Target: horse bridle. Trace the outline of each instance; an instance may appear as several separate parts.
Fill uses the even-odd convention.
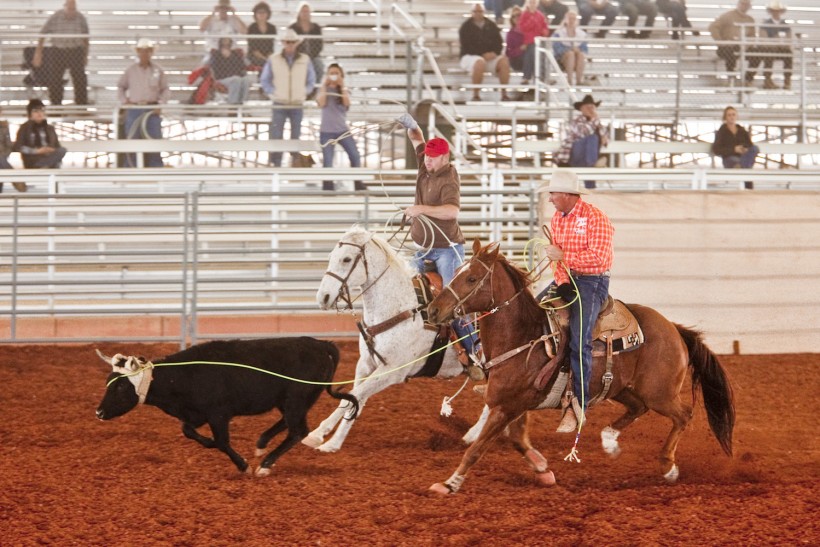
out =
[[[475,260],[485,268],[486,272],[480,281],[466,296],[460,297],[452,288],[452,282],[446,285],[444,290],[450,292],[456,300],[453,310],[456,315],[463,315],[463,311],[462,307],[464,302],[476,294],[481,289],[488,278],[491,278],[495,264],[488,266],[482,261],[476,258]],[[494,307],[494,297],[491,289],[491,307]]]
[[[365,277],[369,276],[369,268],[365,251],[365,245],[370,241],[369,239],[360,245],[355,243],[343,241],[339,241],[337,245],[340,248],[345,245],[356,247],[359,251],[355,257],[349,271],[344,278],[327,269],[324,274],[333,278],[339,281],[341,285],[337,301],[337,310],[338,308],[338,300],[342,300],[346,305],[346,309],[353,310],[353,303],[357,298],[352,298],[348,281],[360,261],[361,261],[365,269]],[[389,263],[382,272],[368,285],[360,292],[359,297],[376,284],[389,269]]]

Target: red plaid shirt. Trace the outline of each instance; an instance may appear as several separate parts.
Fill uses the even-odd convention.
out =
[[[564,254],[563,263],[575,273],[590,274],[601,274],[610,269],[613,259],[613,242],[614,228],[606,215],[599,209],[579,198],[572,211],[566,214],[556,211],[551,221],[553,244],[561,248]],[[555,273],[555,280],[558,285],[570,282],[565,268],[557,267]]]

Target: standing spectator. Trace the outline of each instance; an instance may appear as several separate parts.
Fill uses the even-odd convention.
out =
[[[600,148],[609,144],[606,130],[597,114],[597,108],[602,101],[595,102],[591,95],[585,95],[581,102],[574,102],[574,108],[582,113],[571,121],[567,129],[567,133],[561,144],[559,151],[554,155],[554,162],[559,167],[591,167],[600,165],[603,159],[600,155]],[[595,181],[585,181],[586,188],[595,188]]]
[[[781,19],[786,10],[786,6],[778,0],[773,0],[767,7],[770,17],[764,21],[761,27],[761,31],[767,41],[772,42],[772,45],[761,46],[761,52],[768,54],[763,58],[764,70],[764,89],[778,89],[772,78],[772,69],[775,59],[783,62],[784,89],[790,89],[793,63],[792,48],[787,44],[791,41],[792,33],[791,28]]]
[[[756,157],[759,153],[759,148],[753,144],[748,131],[737,123],[738,113],[734,107],[729,106],[724,109],[723,116],[723,123],[717,131],[712,149],[714,154],[721,157],[724,168],[749,168],[753,167]],[[746,189],[753,189],[753,182],[747,180],[744,184]]]
[[[552,17],[548,24],[552,27],[555,28],[561,25],[569,9],[566,5],[562,4],[559,0],[540,0],[539,2],[538,9],[547,17]]]
[[[74,90],[74,102],[78,105],[88,105],[86,68],[89,50],[89,29],[85,16],[77,10],[76,0],[65,0],[64,9],[56,11],[46,22],[39,33],[44,34],[79,35],[72,37],[51,38],[53,66],[43,67],[43,58],[44,36],[39,39],[31,64],[35,69],[42,67],[47,75],[47,85],[51,105],[62,105],[63,95],[63,74],[69,69]]]
[[[220,86],[224,88],[228,95],[227,104],[243,104],[247,98],[253,79],[247,72],[245,65],[244,54],[241,49],[232,49],[233,42],[231,38],[224,37],[219,39],[219,49],[212,51],[209,63],[214,78]]]
[[[271,7],[265,2],[258,2],[253,9],[254,21],[248,28],[247,34],[265,36],[271,37],[276,36],[277,31],[276,26],[269,23],[271,15]],[[248,38],[248,60],[250,64],[259,67],[263,66],[274,50],[274,38]]]
[[[311,21],[311,6],[306,2],[301,2],[298,8],[296,20],[290,26],[297,34],[303,37],[298,50],[301,53],[307,54],[312,62],[317,81],[322,79],[324,72],[324,64],[322,60],[319,56],[323,48],[322,30],[321,26]]]
[[[534,76],[535,63],[536,59],[536,50],[535,39],[539,37],[549,37],[549,28],[545,17],[537,8],[537,4],[538,0],[526,0],[524,6],[519,22],[519,27],[524,35],[524,43],[526,47],[524,58],[523,77],[522,84],[528,84],[530,79]]]
[[[10,135],[9,124],[7,120],[0,120],[0,169],[4,170],[13,168],[8,159],[10,154],[15,150]],[[27,192],[27,185],[23,182],[12,182],[14,188],[19,192]],[[4,184],[0,180],[0,193],[2,193]],[[0,107],[0,113],[3,111]]]
[[[344,72],[339,64],[333,63],[328,68],[326,77],[318,92],[317,103],[321,109],[320,141],[323,153],[323,167],[328,168],[333,166],[335,144],[328,144],[338,139],[350,131],[346,121],[346,115],[350,105],[350,98],[349,91],[344,82]],[[336,142],[347,152],[351,167],[360,167],[362,163],[353,136],[347,135]],[[334,181],[323,181],[323,190],[334,190]],[[355,190],[367,190],[362,181],[356,180],[355,185]]]
[[[523,70],[523,63],[526,46],[524,43],[524,35],[521,31],[518,25],[522,10],[519,6],[514,6],[510,14],[510,27],[506,36],[506,48],[505,53],[509,61],[511,68],[519,72]]]
[[[631,28],[625,34],[625,38],[649,38],[651,35],[651,30],[658,12],[657,5],[651,0],[621,0],[621,12],[628,17],[627,26]],[[638,18],[641,15],[645,16],[645,28],[639,33],[635,32],[632,27],[636,27]]]
[[[479,3],[475,3],[472,8],[471,17],[462,24],[459,30],[461,68],[471,73],[473,86],[480,86],[483,80],[485,71],[494,72],[498,77],[501,85],[506,86],[509,82],[510,69],[507,57],[502,53],[504,45],[502,39],[500,30],[496,24],[485,17],[484,7]],[[472,100],[480,101],[480,87],[474,87]],[[506,88],[502,87],[501,94],[502,100],[509,100]]]
[[[692,25],[688,18],[686,11],[687,9],[685,0],[657,0],[657,7],[659,12],[671,19],[671,24],[674,29],[672,32],[672,39],[677,39],[682,38],[682,30],[678,29],[691,28]],[[693,30],[691,35],[696,36],[700,35],[699,31]]]
[[[231,4],[230,0],[218,0],[218,4],[214,8],[213,12],[200,21],[200,31],[208,36],[206,43],[206,50],[209,52],[219,47],[219,38],[225,36],[234,36],[246,34],[247,28],[243,21],[236,15],[235,10]]]
[[[296,51],[301,39],[292,28],[289,28],[282,38],[282,50],[270,56],[263,68],[260,78],[260,83],[266,94],[272,98],[274,107],[269,138],[278,140],[283,138],[285,121],[290,120],[290,140],[300,140],[304,103],[307,97],[315,88],[316,78],[314,67],[307,55]],[[282,152],[271,152],[269,158],[270,163],[277,167],[281,166]]]
[[[162,139],[160,109],[155,106],[167,103],[170,93],[167,77],[163,69],[151,59],[157,46],[151,39],[141,38],[135,48],[139,60],[128,67],[118,81],[118,94],[119,102],[124,105],[138,105],[146,108],[130,108],[125,110],[125,132],[128,139]],[[144,158],[144,165],[148,167],[164,167],[160,153],[145,153]],[[135,154],[126,155],[128,166],[133,167],[137,165]]]
[[[554,55],[566,73],[570,85],[579,85],[583,83],[586,63],[586,56],[588,52],[588,45],[586,41],[586,31],[577,27],[577,15],[573,12],[569,12],[566,17],[562,26],[555,30],[553,34],[553,49]]]
[[[595,34],[595,38],[605,38],[607,31],[604,27],[608,27],[612,25],[619,12],[618,7],[610,3],[609,0],[576,0],[576,4],[580,15],[580,26],[584,27],[588,26],[593,15],[601,15],[605,18],[601,25],[602,29]]]
[[[19,127],[13,149],[21,154],[23,162],[25,168],[59,168],[63,158],[67,151],[60,144],[54,127],[46,122],[45,107],[40,99],[31,99],[27,106],[28,120]]]
[[[740,42],[743,33],[748,38],[755,38],[754,19],[747,14],[751,7],[751,0],[738,0],[736,8],[721,15],[709,25],[709,32],[714,40],[720,42]],[[735,71],[740,50],[740,44],[719,44],[717,48],[717,56],[724,60],[727,72],[730,76]],[[746,73],[746,82],[752,82],[755,73]]]

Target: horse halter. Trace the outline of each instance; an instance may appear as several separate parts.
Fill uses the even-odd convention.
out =
[[[445,291],[449,291],[456,300],[453,310],[456,315],[463,315],[463,311],[462,307],[465,302],[473,296],[481,289],[488,278],[491,278],[495,264],[488,266],[482,261],[476,258],[475,261],[485,268],[486,272],[477,285],[464,297],[459,297],[452,287],[452,281],[445,287]],[[491,290],[491,307],[494,307],[494,296]]]
[[[360,260],[365,267],[365,276],[369,275],[368,265],[365,250],[365,244],[359,244],[343,241],[339,241],[337,245],[340,248],[345,245],[349,245],[360,250],[355,257],[349,271],[344,278],[328,270],[323,274],[338,280],[341,284],[337,300],[341,299],[348,306],[344,309],[352,309],[353,300],[350,294],[350,289],[348,283],[349,278],[355,270]]]

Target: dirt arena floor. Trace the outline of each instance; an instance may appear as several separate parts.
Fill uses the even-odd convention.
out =
[[[445,419],[438,414],[442,398],[455,392],[461,381],[415,380],[373,397],[338,454],[321,454],[301,444],[281,459],[271,476],[262,479],[240,474],[223,453],[203,448],[182,436],[178,422],[155,408],[141,407],[118,419],[104,423],[94,418],[109,369],[95,356],[92,345],[0,347],[0,545],[26,545],[474,545],[819,545],[818,503],[820,487],[820,438],[815,430],[820,412],[820,354],[722,357],[734,384],[738,416],[732,460],[724,455],[708,429],[702,405],[678,447],[681,480],[675,486],[663,483],[655,459],[670,425],[658,415],[646,415],[621,436],[623,455],[613,461],[600,450],[599,430],[620,413],[620,405],[606,404],[592,411],[581,445],[582,464],[564,462],[573,436],[553,433],[559,417],[555,411],[536,412],[531,430],[534,444],[548,457],[559,484],[550,489],[537,486],[528,467],[507,440],[500,440],[470,474],[459,494],[440,499],[426,493],[430,484],[448,478],[463,455],[460,437],[480,412],[480,396],[467,391],[454,401],[454,416]],[[253,450],[256,438],[276,417],[236,417],[232,430],[233,446],[256,466]],[[176,350],[170,345],[100,344],[102,350],[158,357]],[[345,342],[337,379],[351,379],[356,356],[355,346]],[[324,394],[309,416],[313,428],[336,404]]]

